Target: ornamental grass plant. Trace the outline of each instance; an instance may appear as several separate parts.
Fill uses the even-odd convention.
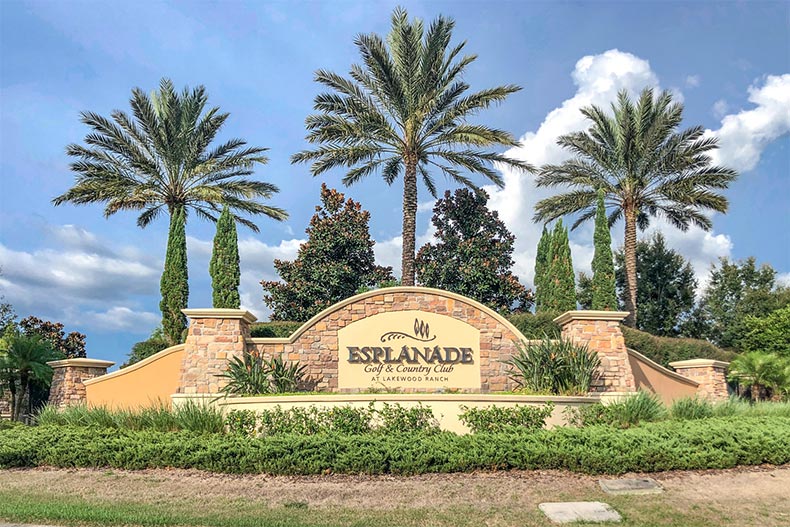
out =
[[[572,395],[582,395],[588,393],[600,363],[598,356],[583,345],[578,345],[566,339],[553,340],[547,336],[538,342],[518,342],[516,355],[504,363],[510,366],[510,376],[523,391],[539,394]]]

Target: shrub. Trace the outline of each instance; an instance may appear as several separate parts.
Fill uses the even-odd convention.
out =
[[[528,312],[510,315],[509,320],[524,336],[527,339],[542,339],[547,336],[551,338],[558,338],[560,334],[560,326],[552,320],[561,313],[542,311],[534,314]]]
[[[624,430],[598,426],[583,428],[560,428],[523,433],[483,433],[460,436],[447,432],[435,433],[297,436],[250,438],[233,435],[199,435],[189,432],[160,432],[55,426],[21,427],[0,431],[0,468],[48,466],[65,467],[108,467],[136,470],[150,468],[186,468],[228,473],[259,473],[289,475],[337,473],[360,474],[415,474],[502,469],[538,470],[561,469],[592,474],[728,468],[740,465],[783,464],[790,462],[790,418],[772,417],[740,417],[736,418],[713,418],[695,421],[662,421]]]
[[[229,433],[250,436],[255,434],[257,418],[255,412],[250,410],[231,410],[225,418],[225,424]]]
[[[408,408],[395,404],[384,403],[378,410],[372,401],[367,407],[355,407],[350,405],[329,407],[318,407],[314,405],[307,407],[295,407],[285,410],[278,405],[274,409],[258,412],[259,431],[262,435],[271,436],[288,434],[309,435],[335,433],[349,435],[356,435],[372,433],[395,433],[432,432],[438,430],[438,424],[430,408],[420,405]]]
[[[586,346],[577,345],[567,340],[553,340],[545,337],[539,343],[523,342],[517,343],[518,352],[513,358],[505,362],[511,367],[510,376],[520,387],[534,393],[571,394],[583,394],[588,392],[600,362],[598,355],[588,350]]]
[[[510,432],[517,431],[542,429],[545,425],[545,421],[552,413],[554,409],[554,404],[550,402],[542,406],[517,406],[511,407],[491,406],[483,408],[478,408],[462,406],[462,413],[458,416],[462,423],[469,427],[472,433]]]
[[[224,379],[228,382],[220,390],[227,395],[253,395],[269,393],[286,393],[296,391],[304,379],[306,367],[298,362],[286,363],[281,356],[274,356],[269,359],[265,359],[259,354],[245,351],[241,357],[236,356],[230,359],[226,371],[216,376]]]
[[[283,321],[271,321],[267,322],[256,323],[250,326],[251,337],[256,338],[288,338],[303,324],[299,322]]]
[[[420,405],[407,408],[397,404],[393,404],[383,403],[382,407],[374,412],[379,416],[375,428],[382,433],[402,433],[439,431],[439,425],[433,414],[431,408]]]
[[[688,397],[674,401],[669,410],[671,417],[675,419],[683,420],[707,418],[713,416],[713,404],[706,400],[696,397]]]
[[[657,363],[667,367],[670,362],[701,358],[725,361],[729,362],[737,355],[732,352],[726,351],[704,340],[681,338],[660,337],[641,331],[621,325],[621,329],[623,334],[626,346],[637,351]]]
[[[606,405],[599,403],[591,405],[568,409],[568,422],[573,425],[578,426],[605,425],[627,428],[646,422],[652,422],[662,419],[666,414],[666,409],[656,395],[643,391]]]

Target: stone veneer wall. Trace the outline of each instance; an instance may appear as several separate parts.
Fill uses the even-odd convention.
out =
[[[482,393],[510,390],[516,387],[507,374],[508,367],[502,362],[512,357],[517,350],[514,342],[524,338],[517,329],[505,321],[505,323],[456,295],[423,288],[398,288],[394,290],[381,290],[372,295],[360,295],[354,300],[327,314],[298,335],[293,342],[283,339],[253,339],[249,348],[267,356],[282,354],[290,361],[298,361],[308,366],[307,375],[312,381],[308,388],[323,391],[338,391],[338,330],[355,321],[384,312],[406,310],[422,310],[453,317],[480,329],[480,364]]]
[[[637,390],[634,376],[630,364],[628,353],[620,326],[620,322],[629,314],[625,312],[602,311],[568,311],[554,320],[561,325],[562,338],[571,340],[576,343],[587,345],[589,350],[595,351],[600,360],[599,376],[593,382],[592,391],[597,392],[631,393]]]
[[[106,374],[108,368],[112,366],[114,362],[81,358],[53,361],[46,363],[53,368],[53,375],[48,403],[60,408],[71,405],[86,403],[86,389],[83,382]]]
[[[728,399],[729,395],[727,384],[726,374],[729,363],[721,361],[706,359],[694,359],[690,360],[673,362],[669,364],[679,374],[698,383],[697,393],[700,397],[715,401],[719,401]]]
[[[185,351],[181,369],[178,393],[195,394],[218,393],[223,385],[222,378],[216,377],[227,369],[228,360],[235,356],[241,356],[246,348],[246,343],[250,336],[249,324],[257,319],[245,310],[221,309],[188,309],[183,311],[190,318],[190,323],[184,349]]]

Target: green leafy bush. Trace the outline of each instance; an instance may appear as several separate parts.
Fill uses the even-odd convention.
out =
[[[522,388],[533,393],[558,394],[567,395],[588,393],[600,362],[596,353],[590,352],[586,346],[580,346],[566,339],[554,340],[545,337],[539,342],[517,342],[518,353],[505,363],[511,367],[510,376]]]
[[[660,337],[641,331],[621,325],[626,347],[633,349],[657,363],[667,367],[670,362],[700,358],[725,361],[730,362],[737,354],[724,350],[704,340],[685,338]]]
[[[425,432],[438,431],[439,427],[438,422],[435,418],[431,409],[420,404],[408,408],[398,404],[393,404],[383,403],[382,407],[374,410],[378,418],[375,427],[378,432],[388,434],[393,433]]]
[[[643,391],[605,405],[600,403],[568,409],[567,417],[570,424],[577,426],[605,425],[626,428],[638,425],[642,423],[660,420],[666,416],[666,409],[656,395]]]
[[[516,405],[512,407],[491,406],[480,408],[461,406],[462,413],[458,416],[462,423],[469,427],[472,433],[497,432],[506,432],[543,429],[546,419],[551,416],[554,409],[554,404],[550,402],[542,406],[524,406]]]
[[[666,420],[623,430],[602,426],[540,430],[529,433],[484,433],[461,436],[446,432],[435,433],[296,436],[292,435],[252,438],[235,435],[200,435],[189,432],[165,432],[59,426],[21,427],[0,431],[0,468],[47,466],[66,467],[108,467],[136,470],[150,468],[186,468],[228,473],[260,473],[289,475],[334,473],[413,474],[503,469],[537,470],[560,469],[593,474],[727,468],[740,465],[783,464],[790,462],[790,417],[738,417],[683,421]]]
[[[526,339],[542,339],[547,336],[551,338],[558,338],[560,334],[560,326],[552,320],[562,313],[546,311],[542,311],[535,314],[529,312],[510,315],[507,319],[523,334]]]
[[[250,327],[251,337],[256,338],[288,338],[303,324],[299,322],[283,321],[272,321],[268,322],[263,322],[252,324]]]
[[[713,416],[714,405],[709,401],[696,397],[689,397],[675,400],[668,410],[673,419],[683,420],[707,418]]]
[[[225,423],[229,433],[247,436],[251,436],[255,434],[257,418],[255,412],[250,410],[231,410],[225,418]]]

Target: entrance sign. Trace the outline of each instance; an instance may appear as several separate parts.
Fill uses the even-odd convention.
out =
[[[338,330],[338,389],[343,390],[388,389],[425,389],[433,391],[445,388],[450,389],[481,390],[480,361],[480,331],[467,323],[449,316],[418,310],[405,310],[381,313],[358,320]]]

